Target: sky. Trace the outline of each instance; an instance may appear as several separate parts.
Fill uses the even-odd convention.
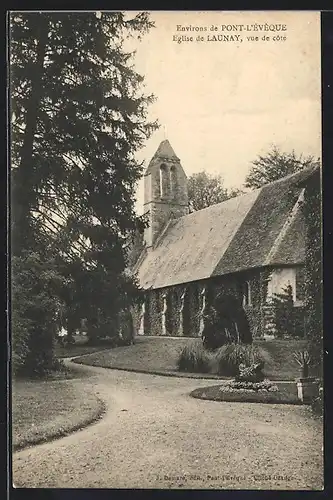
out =
[[[180,160],[187,175],[204,170],[212,174],[221,174],[227,187],[241,187],[249,170],[251,162],[260,154],[267,152],[273,144],[288,152],[294,150],[298,154],[321,156],[321,91],[320,14],[316,12],[297,11],[255,12],[207,12],[155,11],[150,14],[156,26],[139,42],[135,42],[136,55],[133,61],[137,71],[145,77],[145,91],[156,95],[156,102],[150,106],[148,118],[152,120],[158,119],[161,126],[146,143],[145,147],[138,152],[137,157],[147,165],[162,140],[168,139]],[[137,211],[142,214],[143,194],[143,181],[137,188]],[[232,41],[213,41],[213,35],[239,35]],[[173,40],[173,36],[193,36],[193,41],[179,43]],[[207,31],[186,31],[186,27],[207,27]],[[211,25],[218,26],[218,31],[210,31]],[[258,40],[248,41],[248,36],[258,37]],[[198,35],[203,37],[204,41],[195,41]]]

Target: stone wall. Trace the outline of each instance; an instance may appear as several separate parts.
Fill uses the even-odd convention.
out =
[[[268,285],[272,269],[257,269],[233,275],[212,278],[200,281],[157,290],[148,290],[145,294],[144,335],[153,335],[200,337],[202,325],[202,309],[204,305],[208,306],[216,296],[220,294],[234,297],[245,310],[250,326],[253,337],[261,337],[267,334],[275,334],[272,325],[272,312],[267,299]],[[137,334],[140,324],[140,307],[133,310],[135,328]],[[244,286],[245,282],[250,290],[250,303],[244,303]],[[294,314],[300,317],[299,323],[302,324],[302,310],[298,307]]]
[[[254,270],[249,273],[241,273],[224,277],[219,277],[157,290],[148,290],[145,295],[144,335],[153,335],[182,336],[197,337],[201,335],[203,308],[209,305],[218,294],[232,296],[242,305],[244,300],[243,293],[243,283],[248,282],[251,292],[251,303],[243,306],[248,318],[253,336],[259,337],[263,335],[265,328],[265,315],[262,306],[266,298],[267,290],[267,279],[270,272]],[[135,323],[137,330],[140,323],[138,317],[141,311],[138,309],[132,313],[136,315]]]

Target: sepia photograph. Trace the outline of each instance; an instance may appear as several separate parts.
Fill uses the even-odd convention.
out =
[[[12,485],[16,488],[76,488],[208,490],[324,490],[324,409],[322,292],[321,12],[307,11],[10,11],[7,22],[8,42],[10,197],[11,311],[10,340]]]

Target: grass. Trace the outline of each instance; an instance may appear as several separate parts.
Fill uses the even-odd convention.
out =
[[[168,374],[179,374],[177,366],[177,361],[184,346],[194,340],[187,338],[148,337],[136,337],[134,345],[126,347],[118,347],[89,355],[75,360],[76,362],[89,365],[110,368],[126,369],[149,372],[156,372]],[[257,340],[254,344],[263,348],[268,352],[270,359],[265,365],[264,372],[266,377],[272,380],[293,380],[299,376],[299,366],[293,356],[293,352],[302,348],[305,344],[305,340]]]
[[[136,337],[134,345],[126,347],[117,347],[77,359],[75,361],[83,364],[108,368],[132,369],[136,370],[169,372],[170,371],[177,371],[177,360],[184,346],[193,339],[185,338],[176,339],[160,337]]]
[[[13,381],[12,398],[12,443],[14,451],[20,449],[66,435],[87,425],[97,420],[104,413],[104,403],[93,393],[93,388],[88,385],[84,379],[70,380],[49,380],[37,381],[27,380]]]
[[[286,383],[277,383],[279,391],[266,393],[250,392],[229,392],[223,391],[223,385],[195,389],[195,390],[191,392],[191,396],[198,399],[226,402],[250,402],[276,404],[302,404],[297,397],[297,391],[296,384]]]
[[[300,368],[293,355],[294,352],[301,350],[306,347],[306,341],[301,339],[295,340],[281,340],[276,339],[272,340],[257,340],[255,344],[267,350],[271,358],[265,364],[264,372],[272,380],[293,380],[300,376]],[[309,375],[317,376],[319,375],[314,369]]]
[[[64,358],[84,355],[89,354],[100,351],[106,349],[110,349],[110,345],[106,343],[102,343],[99,345],[94,346],[87,344],[88,340],[87,336],[79,335],[74,336],[75,344],[69,344],[63,347],[56,342],[55,351],[55,355],[59,358]]]

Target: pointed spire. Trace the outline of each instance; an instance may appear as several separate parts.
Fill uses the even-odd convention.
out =
[[[154,155],[154,157],[167,158],[173,158],[178,159],[178,158],[173,149],[169,141],[166,139],[161,142],[157,150]]]

